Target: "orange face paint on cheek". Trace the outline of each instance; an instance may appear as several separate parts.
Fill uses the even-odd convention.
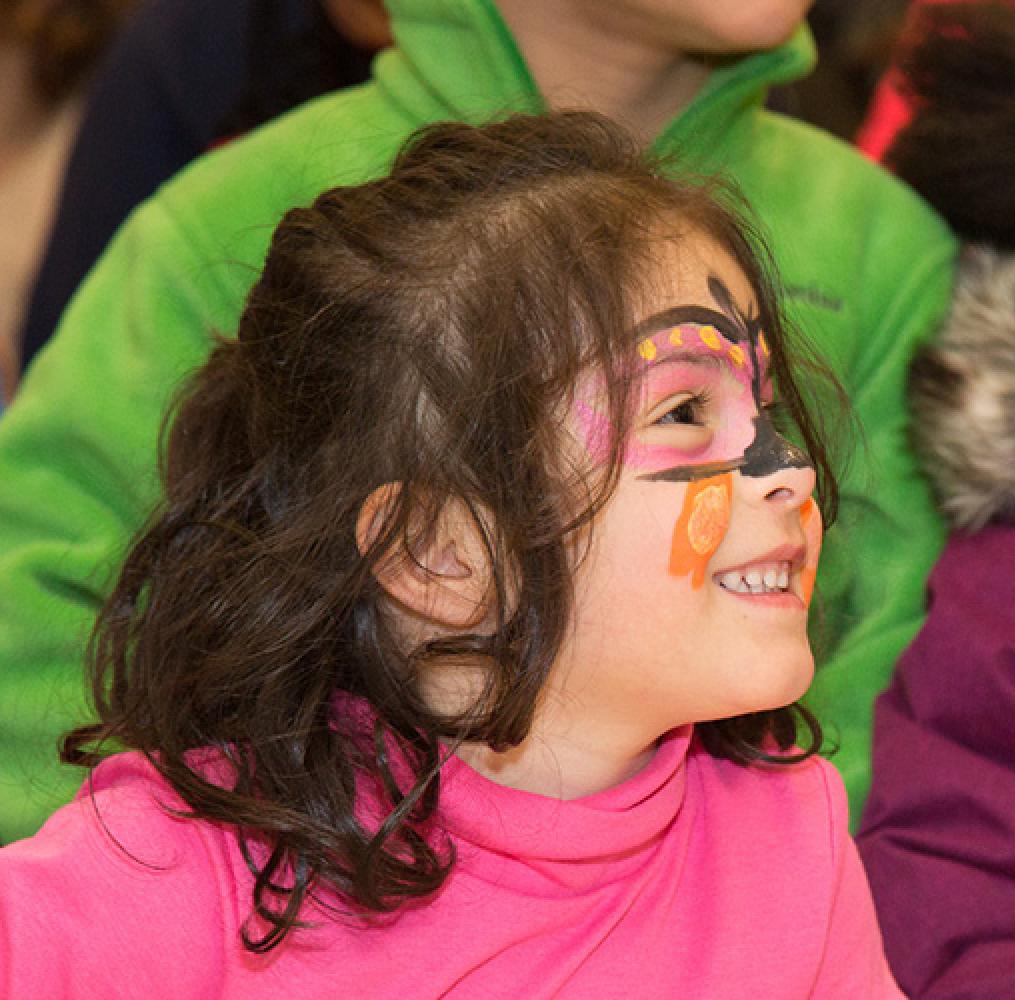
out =
[[[821,545],[822,529],[821,517],[813,498],[809,498],[800,508],[800,517],[803,530],[808,543],[807,548],[808,553],[806,563],[801,569],[801,581],[802,597],[805,607],[809,607],[813,594],[816,578],[818,559]]]
[[[673,531],[669,568],[670,575],[681,576],[690,575],[692,589],[699,589],[704,583],[707,564],[725,536],[729,524],[732,490],[732,473],[724,474],[689,483],[682,510]]]

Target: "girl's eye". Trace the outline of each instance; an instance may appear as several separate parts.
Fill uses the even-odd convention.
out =
[[[708,401],[706,397],[700,394],[682,400],[677,403],[655,422],[660,425],[674,424],[679,425],[701,425],[705,423],[705,415]]]

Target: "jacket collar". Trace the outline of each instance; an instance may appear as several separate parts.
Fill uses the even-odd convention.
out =
[[[519,112],[538,113],[546,108],[519,49],[492,0],[387,0],[397,47],[380,55],[375,67],[376,81],[415,123],[447,119],[479,122],[501,113]],[[730,60],[716,69],[691,104],[664,129],[653,146],[665,150],[692,140],[695,148],[702,149],[726,137],[746,109],[762,103],[769,86],[801,78],[813,68],[816,58],[812,36],[803,25],[791,39],[779,48]]]

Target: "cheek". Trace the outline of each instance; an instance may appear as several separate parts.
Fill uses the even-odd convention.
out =
[[[690,483],[685,494],[684,502],[672,534],[669,573],[675,576],[689,576],[692,588],[698,590],[704,583],[706,567],[725,536],[729,525],[732,490],[732,473]]]

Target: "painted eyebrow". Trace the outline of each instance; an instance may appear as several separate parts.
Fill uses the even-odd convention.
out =
[[[744,331],[737,328],[725,314],[701,305],[683,305],[670,308],[650,316],[638,323],[634,328],[633,335],[635,339],[642,339],[663,330],[689,323],[713,326],[728,340],[734,343],[744,340]]]

